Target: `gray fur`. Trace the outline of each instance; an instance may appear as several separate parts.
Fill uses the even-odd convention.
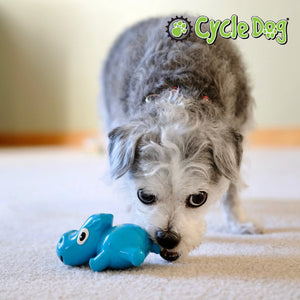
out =
[[[249,89],[243,65],[236,48],[231,41],[218,37],[214,45],[209,45],[203,40],[193,34],[185,42],[176,42],[168,37],[165,31],[165,27],[169,18],[153,18],[135,25],[122,33],[113,46],[107,58],[103,72],[104,97],[109,119],[108,126],[111,130],[111,120],[127,120],[129,116],[133,116],[137,113],[145,110],[145,97],[150,94],[157,94],[162,91],[179,85],[183,86],[183,93],[194,98],[195,106],[199,107],[202,94],[209,95],[214,104],[213,114],[220,119],[229,120],[232,126],[240,129],[246,122],[249,116],[249,109],[252,100],[249,95]]]

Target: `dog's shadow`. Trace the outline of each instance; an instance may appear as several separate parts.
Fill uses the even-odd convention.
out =
[[[138,268],[134,269],[136,274],[142,275],[140,274],[171,279],[172,278],[189,278],[204,277],[209,278],[222,277],[232,277],[249,279],[250,278],[295,279],[300,279],[300,273],[295,271],[295,269],[289,270],[289,266],[295,266],[299,262],[299,258],[287,256],[263,256],[259,255],[255,256],[248,255],[230,256],[221,255],[213,256],[204,256],[193,256],[188,258],[186,262],[182,263],[154,264],[146,263]]]
[[[266,229],[264,230],[264,234],[272,234],[283,233],[287,233],[300,232],[300,228],[298,227],[290,227],[288,228],[276,228]]]
[[[295,266],[299,265],[299,255],[287,254],[277,251],[273,254],[261,254],[261,252],[253,253],[248,254],[244,252],[230,255],[213,255],[205,254],[198,256],[189,256],[185,262],[156,264],[155,261],[151,264],[146,262],[136,270],[137,274],[141,272],[148,275],[167,278],[182,277],[186,278],[201,277],[223,277],[252,278],[292,279],[300,279],[300,272],[296,272]],[[226,235],[220,236],[210,235],[205,237],[205,242],[209,243],[228,244],[245,244],[250,247],[254,246],[267,247],[269,250],[273,248],[278,250],[283,247],[283,241],[281,233],[295,233],[299,232],[299,228],[277,228],[275,229],[265,229],[263,235],[251,236],[243,236],[243,238],[233,235]],[[289,247],[296,250],[300,242],[297,240],[288,239],[288,243],[284,247]]]

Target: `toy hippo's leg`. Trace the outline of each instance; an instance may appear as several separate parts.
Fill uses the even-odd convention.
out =
[[[92,270],[95,271],[101,271],[107,268],[109,264],[109,256],[106,252],[102,251],[96,257],[92,258],[89,260],[89,264]]]
[[[151,242],[150,251],[155,253],[158,254],[159,254],[161,250],[159,246],[155,243],[152,241]]]
[[[141,249],[137,248],[125,248],[127,249],[123,249],[120,253],[120,256],[125,260],[130,262],[132,265],[137,266],[141,265],[143,262],[146,256],[144,252]]]

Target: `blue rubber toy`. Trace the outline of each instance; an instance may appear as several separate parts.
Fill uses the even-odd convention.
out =
[[[113,269],[123,269],[142,264],[147,255],[151,252],[160,253],[160,247],[153,242],[149,237],[146,231],[137,225],[129,224],[125,224],[112,227],[113,218],[113,214],[95,214],[88,218],[79,230],[74,230],[64,233],[58,242],[56,250],[58,256],[64,264],[74,266],[85,264],[89,262],[91,269],[95,271],[101,271],[108,268]]]

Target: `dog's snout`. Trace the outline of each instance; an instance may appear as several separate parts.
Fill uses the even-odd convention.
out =
[[[173,231],[168,231],[158,230],[156,233],[156,239],[159,245],[164,248],[168,249],[172,249],[176,247],[179,243],[181,238],[180,239],[180,235]]]

